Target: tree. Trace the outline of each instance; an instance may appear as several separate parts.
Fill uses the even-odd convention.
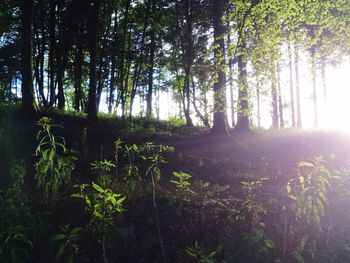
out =
[[[33,84],[32,64],[33,36],[32,38],[33,30],[32,28],[33,24],[33,0],[23,0],[22,5],[22,107],[24,112],[29,115],[33,116],[36,114],[37,108],[34,97]]]
[[[226,95],[225,76],[224,72],[225,62],[224,33],[224,27],[222,23],[223,13],[223,0],[213,0],[212,3],[213,11],[214,37],[214,55],[215,71],[216,77],[213,89],[214,91],[214,111],[212,133],[218,134],[219,133],[226,133]]]
[[[92,0],[93,5],[91,7],[89,23],[89,34],[88,43],[90,60],[89,71],[89,75],[90,79],[89,82],[88,105],[87,112],[89,121],[93,122],[97,120],[97,116],[96,93],[96,72],[97,50],[97,40],[98,24],[100,8],[100,0]]]

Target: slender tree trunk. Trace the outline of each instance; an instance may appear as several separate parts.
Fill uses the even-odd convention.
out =
[[[238,101],[237,118],[237,122],[235,128],[236,131],[245,132],[250,130],[250,126],[249,117],[250,113],[248,99],[248,91],[247,70],[247,66],[245,54],[246,50],[246,45],[242,39],[239,47],[237,59],[238,69]]]
[[[291,44],[289,43],[288,42],[288,47],[289,65],[289,75],[290,93],[291,113],[292,123],[292,127],[294,127],[296,126],[295,117],[295,111],[294,92],[293,75],[292,58]]]
[[[276,84],[277,84],[275,68],[271,73],[271,86],[272,104],[272,126],[273,128],[277,128],[279,127],[278,116],[278,108],[277,93],[277,89]]]
[[[313,89],[312,94],[313,105],[314,115],[314,127],[318,127],[318,119],[317,100],[317,95],[316,76],[316,72],[317,74],[316,67],[316,56],[315,47],[313,46],[310,51],[311,59],[311,66],[312,84]]]
[[[147,100],[147,104],[146,115],[152,116],[152,103],[153,87],[153,83],[154,63],[154,59],[156,46],[155,39],[155,29],[153,24],[152,23],[152,28],[150,34],[150,41],[151,39],[150,46],[150,55],[149,59],[148,76],[148,85]],[[152,14],[155,15],[156,7],[156,0],[152,0]]]
[[[37,109],[34,97],[33,83],[32,66],[32,45],[33,41],[32,37],[33,31],[32,27],[33,25],[33,0],[23,0],[22,7],[22,108],[24,112],[30,116],[35,117]]]
[[[107,25],[102,42],[101,52],[100,53],[100,57],[98,65],[97,82],[97,88],[96,103],[97,111],[99,111],[99,109],[102,93],[104,85],[103,82],[103,65],[105,54],[106,47],[107,43],[107,38],[109,34],[111,22],[112,14],[111,14],[110,18],[107,22]]]
[[[115,12],[114,31],[114,48],[112,52],[111,65],[111,70],[109,88],[108,107],[108,112],[111,113],[114,102],[114,98],[115,84],[116,78],[115,74],[116,70],[116,48],[118,41],[117,37],[118,23],[118,18],[117,13],[118,15],[117,9]]]
[[[55,83],[55,59],[56,53],[55,55],[56,47],[56,35],[55,31],[56,21],[56,0],[50,0],[49,21],[48,25],[49,41],[50,45],[49,46],[49,56],[48,60],[49,78],[49,106],[51,107],[55,104],[56,100]]]
[[[218,76],[218,78],[214,84],[213,91],[214,89],[214,109],[213,122],[212,133],[226,133],[226,100],[225,75],[223,71],[225,65],[225,61],[224,56],[225,55],[224,38],[225,31],[221,20],[223,16],[223,0],[213,0],[212,3],[213,10],[214,34],[214,46],[217,48],[214,48],[214,56],[215,70]]]
[[[122,119],[125,120],[125,88],[124,84],[125,76],[125,58],[126,38],[127,34],[128,18],[129,14],[130,0],[126,0],[125,6],[125,10],[123,28],[123,33],[122,48],[121,53],[120,72],[120,82],[119,80],[120,88],[120,96],[122,111]]]
[[[295,43],[294,48],[295,49],[294,56],[295,76],[295,80],[296,96],[297,117],[297,127],[302,127],[301,108],[300,94],[299,77],[299,54],[297,45]]]
[[[196,90],[194,81],[192,76],[192,91],[193,103],[192,103],[197,115],[203,123],[205,127],[210,128],[209,120],[208,120],[207,116],[203,115],[198,108],[196,102]]]
[[[257,99],[257,114],[258,128],[261,128],[261,111],[260,102],[261,104],[260,97],[260,83],[258,79],[257,81],[256,91]]]
[[[96,77],[97,43],[98,21],[99,17],[100,7],[100,0],[94,0],[90,12],[89,26],[88,31],[89,29],[88,38],[89,36],[88,42],[90,59],[89,72],[90,81],[89,82],[88,105],[87,111],[88,115],[88,121],[93,122],[97,120],[96,94]]]
[[[326,66],[324,61],[322,61],[321,68],[321,76],[323,92],[323,98],[326,103],[327,101],[327,89],[326,72]]]
[[[129,118],[131,121],[134,99],[135,98],[138,85],[141,72],[143,65],[143,60],[144,56],[143,55],[145,48],[146,28],[147,30],[151,6],[151,0],[147,0],[147,8],[144,20],[144,24],[142,33],[140,53],[138,59],[135,63],[135,67],[132,85],[132,88],[130,96]]]
[[[284,117],[283,108],[282,91],[281,87],[280,72],[280,67],[278,63],[277,65],[277,86],[278,96],[279,114],[279,122],[280,128],[284,128]]]
[[[74,69],[75,85],[74,104],[73,106],[75,110],[79,112],[81,108],[82,90],[82,70],[84,58],[83,53],[83,34],[80,33],[77,38],[77,43],[75,57]]]

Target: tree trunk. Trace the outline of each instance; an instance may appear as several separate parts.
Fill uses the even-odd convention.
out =
[[[96,95],[96,71],[97,49],[97,40],[98,24],[100,5],[100,0],[94,0],[90,12],[89,24],[88,31],[89,29],[88,36],[88,42],[90,59],[89,72],[89,76],[90,80],[89,83],[88,102],[88,106],[87,110],[88,116],[88,120],[91,122],[95,122],[97,119]]]
[[[294,92],[293,75],[292,58],[291,44],[289,42],[288,47],[289,65],[289,75],[290,93],[291,109],[292,127],[294,127],[296,126],[295,117],[295,111]]]
[[[119,83],[120,87],[120,97],[122,109],[122,119],[125,120],[125,89],[124,85],[125,73],[124,69],[125,70],[124,66],[125,62],[125,55],[126,41],[127,31],[128,21],[130,2],[132,0],[126,0],[126,2],[123,27],[123,32],[122,49],[121,53],[120,72],[120,79]]]
[[[147,6],[146,13],[144,19],[144,23],[141,40],[141,44],[140,53],[138,59],[135,63],[135,67],[132,85],[132,88],[130,96],[129,118],[131,121],[132,115],[133,105],[136,94],[137,86],[138,88],[139,79],[141,72],[143,64],[143,55],[145,47],[146,30],[148,26],[149,15],[151,7],[151,0],[147,0]]]
[[[149,59],[148,76],[148,83],[147,102],[146,115],[151,117],[152,113],[152,103],[153,87],[153,83],[154,63],[154,58],[156,45],[155,42],[155,29],[153,24],[152,23],[152,28],[150,34],[150,41],[151,39],[150,46],[150,55]],[[152,0],[152,14],[155,15],[156,7],[156,0]]]
[[[239,47],[237,59],[238,69],[238,100],[237,119],[237,123],[234,129],[240,132],[246,132],[250,130],[250,124],[249,119],[250,111],[248,101],[248,91],[247,70],[247,66],[245,54],[246,52],[246,45],[242,39]]]
[[[74,104],[73,106],[75,110],[79,112],[81,108],[82,90],[82,69],[84,60],[83,51],[83,34],[80,33],[77,38],[77,43],[75,57],[74,69],[75,87],[74,100]]]
[[[217,134],[226,132],[226,98],[225,79],[225,75],[223,71],[225,64],[225,58],[224,36],[225,32],[224,27],[221,20],[223,16],[223,0],[213,0],[212,3],[213,10],[214,34],[214,56],[215,70],[218,77],[213,87],[214,93],[214,105],[213,126],[211,132]]]
[[[282,91],[281,87],[280,72],[280,67],[278,63],[277,65],[277,86],[278,96],[279,114],[279,122],[280,128],[284,128],[284,119],[283,108]]]
[[[56,53],[55,55],[56,47],[56,36],[55,32],[56,18],[56,0],[50,0],[49,21],[48,25],[49,41],[50,45],[49,46],[48,71],[49,71],[49,106],[51,107],[55,104],[56,100],[55,83],[55,71],[56,73],[55,64],[55,59]]]
[[[318,125],[318,119],[317,100],[317,96],[316,77],[316,55],[315,46],[313,46],[310,51],[311,59],[311,66],[312,84],[313,88],[312,95],[313,104],[314,116],[314,127],[317,127]]]
[[[277,90],[276,83],[277,85],[276,74],[275,69],[273,69],[271,73],[271,86],[272,104],[272,126],[273,128],[277,128],[279,127],[278,118],[278,107],[277,94]]]
[[[295,76],[296,97],[297,115],[297,127],[302,127],[301,110],[300,92],[299,81],[299,57],[298,48],[296,44],[294,46],[294,56]]]
[[[37,109],[34,97],[33,85],[32,64],[32,42],[33,44],[32,35],[33,31],[32,27],[33,23],[33,0],[23,0],[22,9],[22,106],[23,112],[29,115],[29,116],[34,117],[36,114]]]
[[[102,42],[101,52],[100,53],[100,57],[98,65],[97,82],[97,86],[96,105],[97,111],[98,113],[99,109],[102,93],[104,85],[103,84],[103,65],[105,54],[106,47],[107,43],[107,38],[109,34],[111,22],[112,14],[111,15],[108,21],[107,20],[107,25]]]
[[[258,128],[261,128],[261,115],[260,98],[260,84],[258,79],[257,81],[256,91],[257,99],[257,114]]]

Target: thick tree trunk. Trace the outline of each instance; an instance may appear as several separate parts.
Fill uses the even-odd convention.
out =
[[[245,44],[242,39],[239,47],[237,59],[238,69],[238,101],[237,118],[237,122],[235,128],[236,131],[242,132],[246,132],[250,130],[250,125],[249,118],[250,112],[248,100],[248,92],[247,69],[247,65],[245,56],[246,48]]]
[[[88,36],[89,36],[88,42],[90,59],[89,72],[90,81],[89,81],[88,104],[87,112],[88,114],[88,119],[91,123],[97,120],[96,94],[96,71],[97,49],[97,38],[98,24],[100,5],[100,0],[93,0],[93,6],[91,7],[91,11],[88,30],[89,30]]]
[[[35,117],[37,109],[34,97],[33,85],[32,64],[32,42],[33,44],[32,35],[33,31],[32,27],[33,23],[33,0],[23,0],[22,9],[22,108],[24,112],[30,116]]]
[[[225,75],[223,71],[225,64],[225,58],[224,36],[225,32],[224,27],[221,20],[223,16],[223,0],[213,0],[212,3],[213,10],[214,32],[214,52],[215,70],[218,77],[215,83],[213,88],[214,92],[214,105],[213,126],[211,132],[217,134],[226,132],[226,98],[225,79]]]

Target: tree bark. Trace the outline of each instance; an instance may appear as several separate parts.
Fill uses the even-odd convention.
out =
[[[247,65],[245,56],[246,48],[245,41],[244,43],[243,38],[240,42],[238,49],[237,63],[238,65],[238,88],[239,86],[238,95],[238,101],[237,118],[237,122],[235,128],[236,131],[242,132],[246,132],[250,130],[250,125],[249,118],[250,112],[248,100],[248,92],[247,69]]]
[[[56,100],[55,83],[55,74],[56,70],[55,65],[55,59],[56,53],[55,55],[56,47],[56,35],[55,31],[56,21],[56,0],[50,0],[49,5],[50,5],[49,12],[49,22],[48,24],[49,42],[50,43],[49,48],[48,69],[49,73],[49,106],[51,107],[55,104]]]
[[[78,37],[77,38],[77,43],[75,55],[74,71],[75,87],[74,100],[74,104],[73,106],[75,110],[79,112],[81,108],[82,90],[82,69],[84,60],[83,51],[83,34],[79,33]]]
[[[294,127],[296,126],[295,117],[295,110],[294,93],[293,75],[292,58],[291,44],[289,42],[288,47],[289,65],[289,75],[290,93],[291,113],[292,123],[292,127]]]
[[[317,95],[316,76],[316,72],[317,74],[316,67],[316,53],[315,46],[313,46],[310,51],[311,59],[311,66],[312,84],[313,89],[312,94],[313,105],[314,115],[314,127],[317,127],[318,125],[318,119],[317,100]]]
[[[276,76],[276,72],[274,68],[271,73],[271,86],[272,104],[272,126],[273,128],[277,128],[279,127],[278,116],[278,110],[277,91],[277,86],[276,88],[277,83]]]
[[[214,53],[215,73],[217,73],[217,79],[215,83],[213,88],[214,92],[214,105],[213,126],[211,132],[217,134],[226,132],[226,98],[225,79],[225,75],[223,71],[225,64],[225,57],[224,36],[225,32],[224,27],[221,20],[223,16],[223,0],[213,0],[212,3],[213,12],[214,32]]]
[[[282,91],[281,87],[280,72],[280,67],[278,63],[277,65],[277,88],[278,96],[279,114],[279,122],[280,128],[284,128],[284,117],[283,108]]]
[[[148,76],[148,83],[147,102],[146,115],[151,117],[152,113],[152,105],[153,85],[153,81],[154,65],[155,47],[156,49],[155,38],[155,29],[153,24],[150,26],[152,26],[150,34],[150,41],[151,39],[150,46],[150,55],[149,59]],[[156,7],[156,0],[152,0],[152,15],[155,15]]]
[[[89,81],[88,104],[87,112],[88,114],[88,120],[91,122],[95,122],[97,119],[96,95],[96,71],[97,49],[97,40],[98,24],[100,5],[100,0],[94,0],[90,12],[89,26],[88,28],[89,32],[88,34],[89,38],[88,40],[90,60],[89,71],[89,75],[90,79]]]
[[[32,27],[33,23],[33,0],[23,0],[22,7],[22,106],[23,112],[33,117],[36,115],[37,109],[34,97],[33,83],[32,66],[32,50],[33,36],[32,38],[33,31]]]
[[[294,48],[294,57],[295,75],[295,79],[296,97],[297,117],[297,127],[302,127],[301,108],[300,94],[299,79],[299,54],[297,45],[295,43]]]

